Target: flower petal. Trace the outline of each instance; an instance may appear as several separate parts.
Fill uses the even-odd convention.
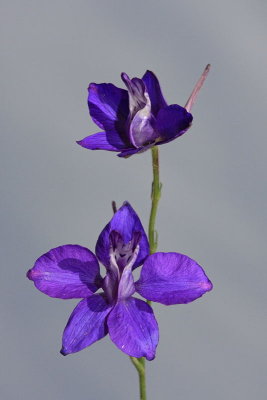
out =
[[[153,360],[155,357],[155,353],[159,338],[158,326],[151,307],[142,300],[131,297],[124,301],[119,301],[111,312],[107,320],[109,332],[111,339],[118,348],[128,355],[139,358],[144,356],[149,360]]]
[[[110,235],[112,231],[118,232],[121,236],[125,244],[131,241],[135,232],[141,232],[141,238],[139,242],[140,250],[139,248],[139,253],[133,267],[133,269],[137,267],[143,263],[144,259],[148,256],[149,252],[149,245],[147,237],[143,227],[139,218],[134,210],[128,202],[125,202],[121,208],[116,212],[110,222],[106,226],[101,233],[97,241],[96,246],[96,254],[99,260],[108,268],[110,264]]]
[[[65,299],[76,298],[83,298],[91,295],[101,286],[101,280],[99,266],[98,262],[94,254],[88,249],[78,245],[65,245],[53,249],[38,258],[33,268],[27,272],[27,277],[31,280],[33,280],[36,287],[44,293],[52,297]]]
[[[140,278],[135,284],[137,292],[147,299],[167,305],[187,303],[192,301],[200,297],[206,292],[212,290],[212,284],[206,276],[204,271],[194,260],[184,255],[177,253],[155,253],[147,258],[142,268]]]
[[[77,352],[81,350],[104,337],[107,333],[106,318],[112,307],[112,306],[108,304],[106,300],[102,294],[97,294],[81,301],[79,303],[73,311],[70,317],[63,334],[61,354],[65,355]]]
[[[137,148],[143,147],[149,144],[154,144],[156,139],[158,138],[158,134],[156,130],[156,122],[154,117],[151,113],[151,105],[149,101],[146,106],[142,109],[137,112],[134,117],[130,124],[129,133],[132,144]]]
[[[121,151],[122,149],[122,143],[120,138],[117,133],[111,132],[108,133],[104,132],[101,132],[88,136],[83,139],[79,141],[76,143],[85,148],[93,150],[100,150],[117,151]],[[126,149],[126,145],[124,145],[125,150]]]
[[[151,102],[147,91],[144,83],[141,79],[137,78],[130,79],[126,73],[122,73],[121,76],[128,90],[129,94],[129,100],[130,116],[129,120],[130,124],[128,134],[129,132],[129,138],[134,148],[139,148],[146,144],[153,143],[157,137],[157,133],[155,129],[155,118],[151,112]]]
[[[130,113],[132,117],[136,114],[137,111],[143,108],[144,108],[147,103],[147,98],[145,95],[145,86],[142,80],[138,78],[136,78],[130,79],[128,75],[125,73],[121,73],[121,77],[126,86],[128,90],[129,96],[129,105]]]
[[[162,94],[159,82],[156,76],[153,72],[148,70],[144,75],[142,79],[145,84],[148,93],[151,101],[152,114],[153,113],[155,117],[161,108],[166,108],[167,104]]]
[[[126,90],[118,88],[112,84],[108,83],[99,84],[91,83],[88,89],[88,103],[90,114],[94,122],[101,128],[110,134],[112,132],[113,134],[117,133],[116,146],[117,146],[120,139],[120,148],[128,147],[124,145],[130,144],[128,140],[125,128],[129,113],[129,100],[128,93]],[[110,138],[108,141],[113,144]]]
[[[157,116],[157,128],[160,136],[163,140],[157,144],[165,143],[172,140],[181,135],[185,133],[190,126],[193,119],[192,115],[186,111],[186,109],[178,105],[174,104],[161,109]]]
[[[125,266],[123,269],[119,283],[118,290],[118,299],[119,301],[124,300],[128,298],[134,294],[135,290],[134,280],[132,272],[132,269],[139,252],[139,245],[138,243],[129,261]]]
[[[133,149],[125,150],[121,151],[118,155],[118,157],[125,158],[129,158],[131,156],[135,154],[139,154],[144,152],[148,150],[149,149],[154,146],[154,143],[152,143],[143,147],[141,147],[137,149]]]

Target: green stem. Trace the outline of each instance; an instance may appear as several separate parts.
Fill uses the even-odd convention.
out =
[[[154,146],[152,149],[152,158],[153,176],[152,189],[151,194],[151,198],[152,202],[149,223],[149,236],[150,250],[150,254],[156,253],[158,241],[157,243],[158,236],[155,227],[158,205],[161,195],[161,186],[159,175],[159,155],[158,146]]]
[[[130,357],[130,358],[138,373],[139,379],[139,386],[140,400],[146,400],[146,383],[145,364],[145,360],[143,357],[141,358]]]
[[[156,253],[158,242],[158,236],[155,227],[158,205],[160,199],[161,193],[161,186],[159,175],[159,153],[158,148],[159,147],[155,146],[151,148],[152,154],[153,180],[152,184],[151,197],[151,209],[149,223],[149,234],[150,254]],[[146,400],[146,388],[145,359],[144,357],[140,358],[130,357],[130,358],[138,373],[139,379],[140,400]],[[148,304],[151,304],[151,301],[147,301]]]

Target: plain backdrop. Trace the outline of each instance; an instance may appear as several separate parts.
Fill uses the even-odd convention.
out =
[[[84,245],[93,250],[99,233],[112,216],[111,199],[119,204],[128,199],[147,227],[150,204],[151,156],[149,152],[124,160],[117,157],[115,153],[82,149],[74,142],[100,129],[89,118],[87,106],[87,87],[90,82],[111,82],[121,87],[120,74],[124,70],[131,76],[142,76],[146,69],[154,70],[160,81],[167,102],[183,105],[206,64],[212,63],[211,72],[193,110],[194,124],[186,135],[160,148],[161,177],[163,188],[157,223],[160,251],[176,251],[189,255],[201,264],[214,284],[214,290],[191,304],[167,307],[153,304],[160,328],[160,342],[155,361],[147,363],[149,399],[207,400],[262,399],[266,396],[266,174],[266,67],[266,2],[262,0],[188,1],[162,0],[155,1],[99,0],[0,0],[1,61],[1,201],[1,352],[0,397],[4,400],[138,399],[138,384],[136,372],[126,356],[113,345],[108,337],[79,353],[64,358],[59,354],[62,331],[77,301],[52,299],[37,291],[24,275],[39,256],[53,247],[69,243]]]

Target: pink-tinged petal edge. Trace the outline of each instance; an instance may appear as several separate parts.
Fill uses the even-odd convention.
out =
[[[200,265],[190,258],[182,254],[176,253],[156,253],[149,256],[146,260],[141,271],[140,278],[135,284],[136,290],[140,295],[149,300],[167,305],[178,304],[183,304],[191,302],[200,297],[206,292],[211,290],[213,286]]]
[[[64,299],[77,298],[83,298],[92,295],[99,287],[101,283],[100,271],[98,261],[93,253],[88,249],[78,245],[65,245],[52,249],[37,259],[33,268],[28,271],[27,277],[34,282],[37,289],[51,297]]]

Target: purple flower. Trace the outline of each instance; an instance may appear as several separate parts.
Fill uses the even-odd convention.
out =
[[[99,150],[97,149],[119,152],[118,156],[123,157],[128,157],[134,154],[142,152],[150,148],[155,145],[160,145],[171,141],[185,133],[191,125],[193,118],[190,111],[197,95],[207,75],[210,66],[208,65],[195,87],[184,108],[176,104],[168,105],[163,97],[158,79],[153,72],[147,70],[142,79],[136,78],[130,79],[126,73],[121,74],[122,79],[126,86],[127,90],[119,88],[110,83],[104,83],[100,84],[90,83],[88,90],[88,103],[90,114],[93,120],[102,130],[102,131],[84,138],[76,143],[83,147],[93,150]]]
[[[146,234],[137,215],[128,202],[123,204],[100,234],[96,244],[96,256],[89,250],[78,245],[65,245],[53,249],[39,258],[32,269],[28,271],[27,275],[39,290],[52,297],[64,299],[77,298],[83,298],[72,312],[63,334],[63,344],[61,352],[64,355],[77,352],[97,341],[109,333],[111,339],[118,348],[128,355],[136,357],[145,357],[149,360],[154,359],[159,337],[158,326],[151,307],[144,301],[133,297],[134,292],[138,293],[146,299],[168,305],[191,302],[212,289],[212,285],[202,269],[195,261],[184,255],[177,253],[156,253],[149,256],[149,246]],[[132,270],[138,267],[143,264],[139,280],[134,282]],[[106,267],[106,273],[104,279],[100,276],[99,261]],[[94,294],[101,287],[103,292]]]

